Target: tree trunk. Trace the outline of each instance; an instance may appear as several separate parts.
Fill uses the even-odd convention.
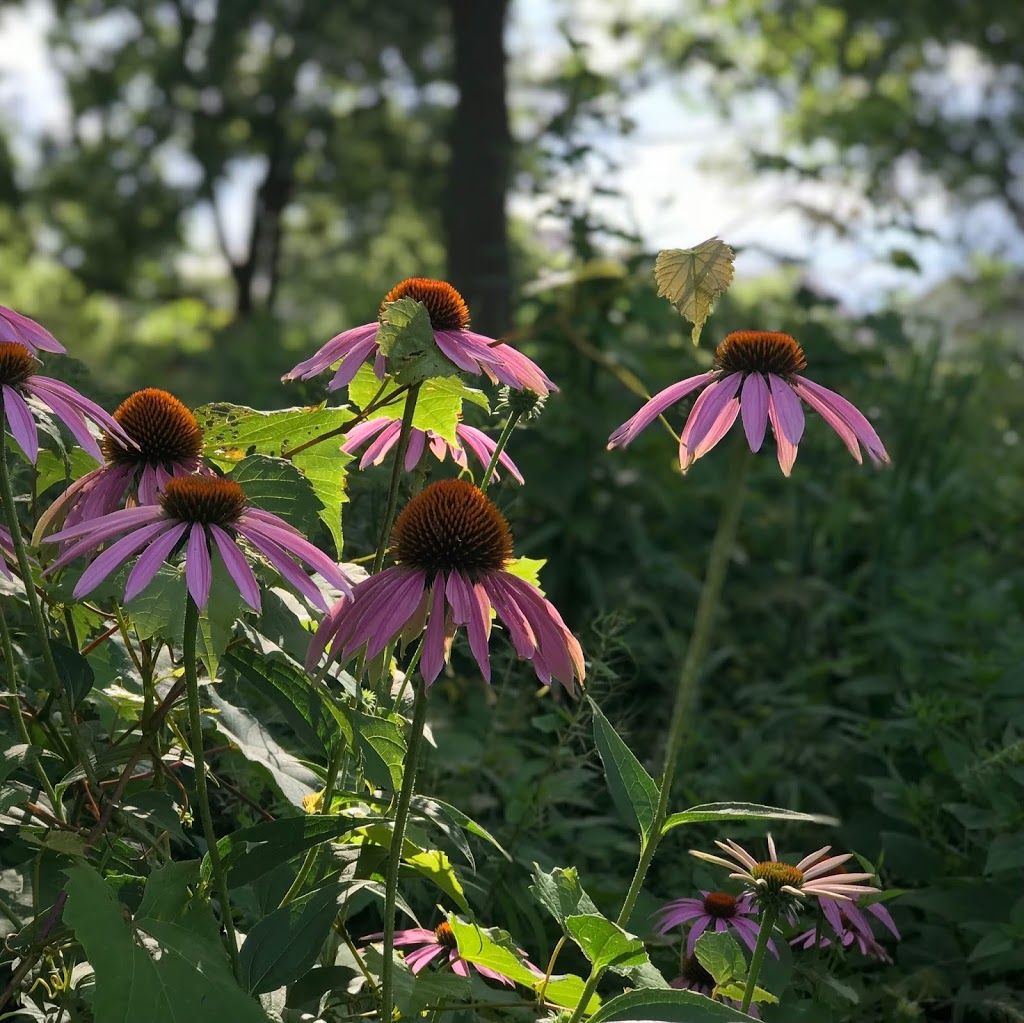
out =
[[[448,280],[464,295],[471,313],[473,330],[498,337],[510,327],[511,286],[510,263],[506,214],[506,195],[510,178],[511,144],[506,97],[506,58],[503,35],[509,0],[449,0],[454,48],[454,80],[460,95],[449,132],[450,156],[445,211]]]

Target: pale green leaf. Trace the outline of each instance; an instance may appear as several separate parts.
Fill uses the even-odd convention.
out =
[[[429,315],[425,307],[413,299],[406,297],[384,305],[381,315],[381,324],[377,337],[380,349],[387,359],[390,375],[401,384],[418,384],[431,378],[456,375],[460,370],[441,351],[436,343]]]
[[[745,992],[745,984],[733,983],[720,987],[718,992],[721,996],[742,1002]],[[755,985],[751,997],[752,1003],[759,1003],[778,1004],[779,1000],[776,996],[759,986]]]
[[[663,834],[681,825],[693,823],[756,820],[777,820],[813,823],[834,826],[838,824],[837,820],[826,815],[808,814],[777,807],[758,804],[738,802],[722,802],[697,805],[681,812],[670,815],[666,820],[662,828]]]
[[[341,450],[341,438],[310,447],[294,455],[292,461],[311,485],[314,494],[322,506],[318,515],[332,533],[339,559],[343,551],[342,507],[348,500],[346,489],[348,466],[354,456]]]
[[[580,884],[576,867],[556,868],[545,874],[535,862],[530,890],[541,904],[551,913],[564,929],[566,920],[569,916],[588,915],[596,915],[600,912]]]
[[[685,319],[693,323],[692,338],[694,345],[699,344],[702,327],[713,309],[715,301],[731,284],[734,271],[734,253],[728,245],[715,236],[692,248],[661,250],[657,255],[654,272],[659,296],[667,297]]]

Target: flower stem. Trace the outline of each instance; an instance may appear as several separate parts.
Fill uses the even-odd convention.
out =
[[[481,492],[486,492],[501,454],[523,413],[518,410],[511,410],[506,423],[499,437],[489,463],[484,474],[480,487]]]
[[[196,649],[199,624],[199,609],[190,596],[186,603],[183,645],[183,657],[189,715],[190,736],[194,765],[197,795],[204,836],[211,865],[211,871],[221,904],[221,914],[227,938],[228,951],[234,974],[238,975],[238,947],[232,917],[226,876],[220,856],[209,803],[202,732],[202,720],[198,686]]]
[[[398,880],[405,834],[414,787],[420,749],[422,744],[427,702],[426,685],[421,679],[419,684],[414,683],[415,699],[402,783],[395,811],[394,827],[390,846],[385,889],[383,963],[381,979],[381,1021],[391,1021],[393,1013],[394,937]]]
[[[411,436],[413,419],[421,384],[413,384],[407,393],[399,435],[395,450],[395,457],[388,495],[388,501],[372,572],[375,575],[382,567],[397,509],[398,496],[405,458]]]
[[[765,953],[777,918],[778,912],[776,908],[770,907],[764,910],[760,923],[760,927],[757,940],[753,954],[741,1007],[742,1013],[747,1013],[750,1006],[762,965]]]
[[[32,742],[24,717],[21,705],[16,675],[16,666],[10,634],[3,610],[0,607],[0,641],[2,645],[7,677],[6,682],[12,709],[12,714],[20,737],[25,744],[30,747]],[[37,758],[33,758],[33,763],[41,785],[50,801],[53,812],[59,821],[66,822],[63,805],[58,798],[41,762]]]
[[[72,757],[85,773],[87,782],[92,789],[97,790],[97,780],[92,761],[84,753],[69,695],[55,663],[50,643],[50,633],[34,583],[31,565],[18,518],[5,451],[0,447],[0,497],[2,501],[3,511],[10,533],[30,610],[36,627],[46,673],[49,677],[52,693],[57,696],[68,731]],[[4,417],[0,413],[0,426]]]

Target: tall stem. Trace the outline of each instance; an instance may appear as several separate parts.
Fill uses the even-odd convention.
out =
[[[765,908],[760,921],[760,928],[752,959],[742,1002],[741,1011],[746,1014],[749,1009],[756,986],[767,946],[774,928],[778,913],[776,907]]]
[[[92,789],[97,789],[97,781],[92,762],[84,754],[70,699],[54,660],[49,638],[50,633],[34,584],[31,564],[20,526],[10,478],[5,450],[0,445],[0,497],[2,501],[3,511],[10,533],[30,610],[36,627],[46,673],[49,678],[51,689],[59,701],[68,730],[72,756],[85,773],[87,781]],[[4,418],[0,413],[0,427]]]
[[[190,596],[186,605],[183,644],[183,657],[189,715],[191,744],[194,763],[197,795],[202,825],[211,865],[211,871],[221,904],[221,914],[227,937],[228,951],[234,973],[238,975],[238,950],[231,910],[226,876],[220,856],[209,803],[202,731],[202,720],[198,686],[196,649],[200,610]]]
[[[398,880],[405,834],[411,802],[413,795],[426,714],[426,685],[421,679],[419,683],[414,683],[415,695],[413,715],[402,783],[395,812],[394,828],[390,846],[386,880],[384,919],[384,937],[381,985],[382,996],[380,1020],[391,1021],[393,1013],[394,937]]]
[[[388,495],[388,501],[372,571],[374,575],[381,570],[395,517],[402,474],[404,470],[404,462],[412,431],[412,424],[421,384],[416,384],[411,386],[407,393],[399,435],[395,450],[395,457]]]
[[[499,437],[494,451],[485,472],[479,489],[484,493],[488,489],[501,454],[523,413],[517,410],[511,410],[506,423]]]

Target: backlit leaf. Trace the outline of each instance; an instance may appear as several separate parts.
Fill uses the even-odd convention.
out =
[[[656,259],[654,272],[659,295],[668,298],[684,318],[693,323],[692,338],[694,345],[699,344],[702,327],[712,311],[717,297],[729,288],[733,278],[734,268],[734,253],[728,245],[715,236],[692,248],[660,250]]]

